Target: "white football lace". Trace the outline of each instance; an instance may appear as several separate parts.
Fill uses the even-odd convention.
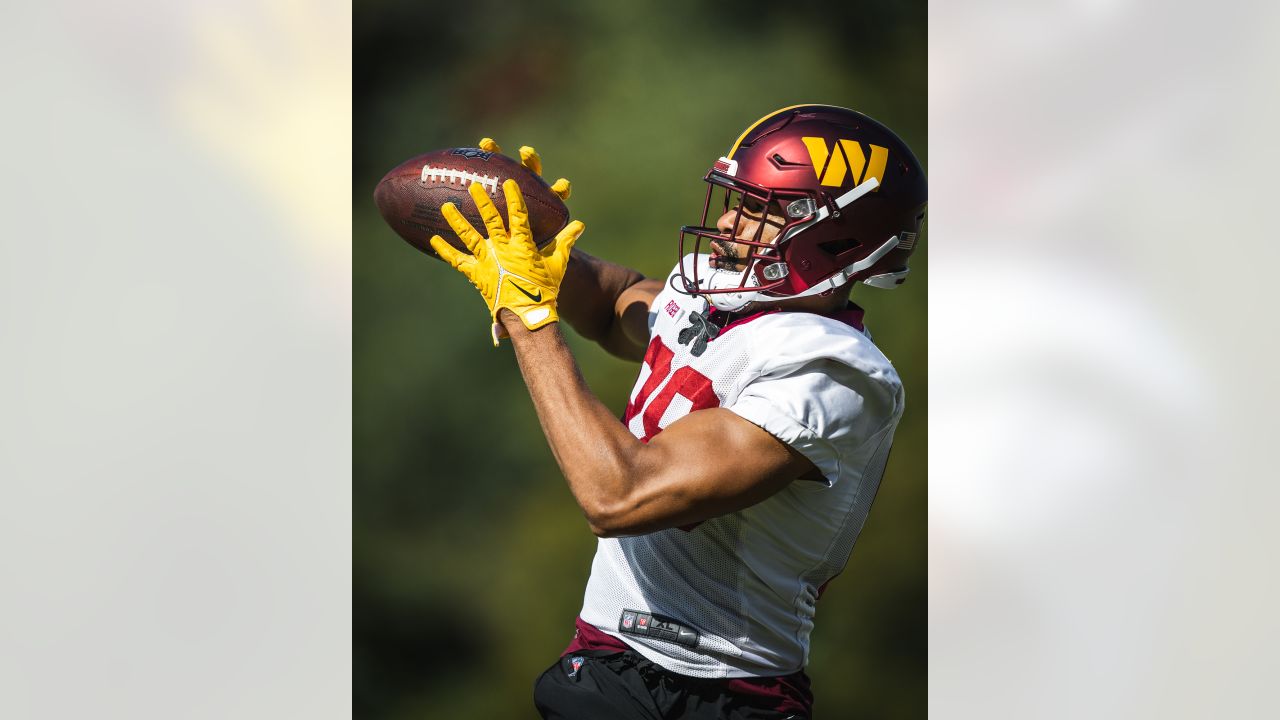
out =
[[[421,171],[421,182],[440,181],[459,184],[465,187],[472,183],[480,183],[486,190],[491,195],[496,193],[498,188],[498,178],[485,175],[480,175],[461,170],[446,168],[436,168],[426,164]]]

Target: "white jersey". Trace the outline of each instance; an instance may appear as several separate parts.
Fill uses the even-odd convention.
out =
[[[624,418],[633,435],[645,441],[694,410],[721,406],[754,423],[805,455],[824,476],[824,481],[799,480],[757,505],[686,528],[675,528],[633,537],[599,539],[580,618],[621,640],[659,666],[688,676],[717,678],[786,675],[806,666],[816,602],[822,586],[844,568],[877,490],[905,399],[898,375],[850,311],[841,318],[798,312],[762,313],[728,325],[695,356],[696,340],[681,344],[677,337],[708,305],[705,299],[674,292],[670,278],[650,308],[651,341]],[[659,622],[645,615],[668,619],[697,632],[697,640],[672,641],[632,632],[635,622]]]

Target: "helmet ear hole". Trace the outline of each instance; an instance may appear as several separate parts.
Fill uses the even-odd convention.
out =
[[[822,242],[817,245],[822,250],[837,258],[842,254],[861,245],[857,240],[850,238]]]

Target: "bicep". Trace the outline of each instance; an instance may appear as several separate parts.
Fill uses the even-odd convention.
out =
[[[813,472],[813,464],[796,450],[751,422],[726,409],[714,408],[691,413],[672,424],[651,440],[644,450],[636,471],[636,483],[628,497],[621,501],[614,519],[612,534],[639,534],[703,521],[757,504],[781,490],[792,481]]]
[[[561,317],[583,337],[598,343],[609,353],[622,358],[641,361],[648,343],[648,309],[653,299],[662,288],[662,281],[647,279],[635,270],[596,258],[576,248],[573,252],[560,288],[558,310]]]
[[[637,361],[642,360],[650,339],[649,324],[649,313],[654,299],[663,289],[663,281],[655,279],[644,279],[628,287],[619,295],[614,308],[615,320],[612,333],[606,349],[616,356]]]

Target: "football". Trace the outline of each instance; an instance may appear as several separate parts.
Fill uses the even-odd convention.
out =
[[[510,178],[518,183],[525,199],[535,244],[540,247],[551,241],[569,221],[569,210],[544,180],[512,158],[476,148],[451,148],[422,154],[405,161],[388,172],[374,190],[374,200],[384,220],[410,245],[438,259],[428,240],[436,234],[462,252],[469,252],[439,210],[444,203],[452,202],[477,231],[485,235],[485,225],[466,188],[473,182],[481,183],[507,224],[508,220],[503,182]]]

